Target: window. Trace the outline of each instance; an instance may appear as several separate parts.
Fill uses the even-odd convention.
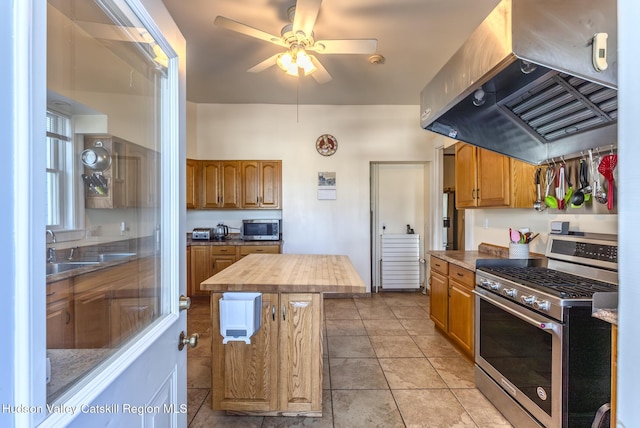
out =
[[[46,136],[47,162],[47,208],[46,212],[47,218],[47,228],[56,230],[75,229],[74,203],[74,183],[72,178],[74,169],[73,156],[73,144],[70,118],[59,113],[50,110],[47,111]]]

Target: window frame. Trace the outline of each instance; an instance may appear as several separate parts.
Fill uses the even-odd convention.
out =
[[[84,205],[83,189],[80,185],[79,176],[81,169],[78,163],[79,148],[77,141],[81,140],[74,132],[74,116],[49,107],[47,107],[47,116],[52,115],[65,121],[65,132],[61,134],[51,131],[47,123],[45,144],[47,151],[51,150],[48,139],[52,138],[58,140],[58,162],[57,169],[46,168],[47,173],[54,171],[60,171],[58,191],[61,195],[51,195],[47,185],[47,207],[51,206],[51,201],[54,200],[58,206],[59,223],[55,224],[49,224],[48,212],[46,221],[47,227],[57,233],[63,232],[84,231],[84,217],[83,213]],[[79,239],[83,236],[70,235],[66,238],[62,235],[61,240]]]

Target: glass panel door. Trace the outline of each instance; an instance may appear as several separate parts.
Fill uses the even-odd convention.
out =
[[[49,0],[47,9],[47,107],[53,115],[68,118],[71,129],[69,143],[54,172],[72,177],[63,185],[49,186],[48,205],[62,212],[78,213],[81,221],[47,232],[47,354],[52,371],[47,386],[47,403],[53,403],[80,381],[88,378],[104,361],[129,345],[143,332],[169,312],[170,305],[162,301],[161,284],[162,259],[160,229],[162,224],[160,184],[163,134],[162,114],[168,79],[168,59],[164,51],[130,10],[122,10],[105,1],[69,0]]]

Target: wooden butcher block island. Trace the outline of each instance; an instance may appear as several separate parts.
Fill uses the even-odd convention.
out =
[[[362,293],[367,289],[347,256],[329,255],[252,254],[201,283],[201,289],[211,291],[212,337],[212,409],[241,414],[300,416],[322,416],[322,392],[323,292]],[[262,310],[261,327],[251,338],[251,344],[233,340],[223,345],[219,322],[219,300],[226,291],[262,292]]]

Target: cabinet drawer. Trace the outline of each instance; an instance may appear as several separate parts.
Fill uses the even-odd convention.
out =
[[[60,300],[68,298],[70,294],[71,290],[71,280],[67,279],[48,284],[47,283],[46,290],[46,303],[48,304]]]
[[[236,251],[235,246],[231,245],[214,245],[210,246],[210,254],[213,255],[234,255],[235,257],[235,253]]]
[[[245,256],[251,254],[280,254],[280,245],[258,245],[260,246],[252,245],[244,245],[240,247],[240,256]]]
[[[430,259],[430,268],[435,271],[439,272],[446,276],[448,275],[449,269],[449,263],[443,260],[433,256],[431,256]]]
[[[468,270],[456,265],[452,264],[449,269],[449,277],[457,282],[467,286],[472,289],[474,288],[475,284],[475,272]]]

